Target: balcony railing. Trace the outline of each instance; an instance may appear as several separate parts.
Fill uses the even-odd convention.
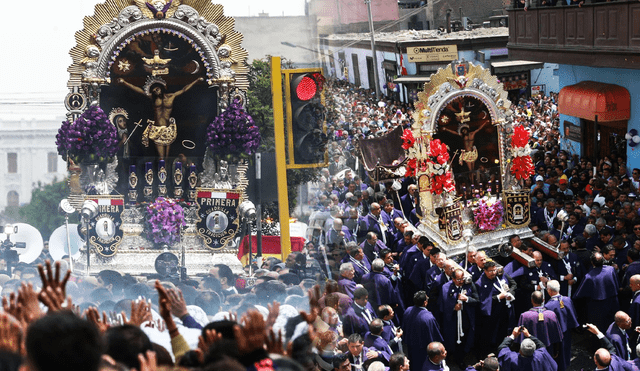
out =
[[[588,3],[579,6],[536,7],[527,9],[509,9],[509,53],[511,59],[521,59],[545,62],[603,67],[640,68],[640,1]]]

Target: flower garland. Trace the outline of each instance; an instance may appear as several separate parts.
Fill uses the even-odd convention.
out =
[[[527,178],[534,174],[534,166],[530,156],[531,150],[529,144],[529,132],[521,125],[514,126],[514,132],[511,139],[512,146],[511,153],[513,158],[512,159],[511,173],[519,180]]]
[[[443,192],[452,192],[455,188],[452,175],[450,171],[448,162],[450,158],[446,144],[442,143],[439,139],[434,139],[429,144],[428,160],[427,161],[431,169],[432,175],[432,180],[431,193],[439,195]]]
[[[477,208],[473,210],[475,223],[478,228],[483,231],[491,231],[496,229],[501,224],[503,215],[503,209],[502,202],[497,201],[490,203],[485,199],[481,199],[478,203]]]
[[[213,155],[231,160],[235,158],[242,157],[246,158],[257,150],[260,144],[261,136],[258,128],[255,124],[251,116],[246,113],[237,98],[229,107],[229,108],[215,118],[208,126],[206,142],[207,146],[211,151]]]
[[[414,139],[413,132],[409,129],[404,129],[403,134],[401,137],[403,141],[402,147],[405,151],[414,146],[415,141],[415,137]]]
[[[117,128],[109,121],[107,116],[101,108],[97,106],[91,106],[86,110],[72,123],[65,121],[59,129],[56,138],[56,143],[58,152],[65,160],[69,158],[77,164],[84,162],[110,162],[117,152],[118,148]]]
[[[176,200],[160,197],[156,201],[147,206],[146,223],[146,231],[148,238],[157,244],[164,244],[171,245],[179,241],[180,235],[180,228],[186,226],[184,215],[184,210]]]

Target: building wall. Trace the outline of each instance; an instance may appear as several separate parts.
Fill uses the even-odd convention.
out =
[[[583,81],[588,80],[605,83],[615,84],[625,88],[630,92],[631,106],[631,110],[630,119],[627,127],[627,131],[634,128],[640,132],[640,70],[603,68],[599,68],[570,65],[559,65],[559,89]],[[627,146],[627,163],[629,167],[640,167],[640,150]],[[567,143],[563,143],[564,148],[568,148],[573,153],[581,153],[580,143],[572,141],[567,141]],[[561,132],[564,132],[564,120],[567,120],[577,125],[580,125],[580,119],[560,114]],[[592,140],[595,138],[583,138],[583,141]]]
[[[315,16],[287,16],[281,17],[261,16],[259,17],[235,17],[235,29],[244,35],[242,45],[249,53],[248,63],[255,59],[262,59],[269,55],[276,56],[281,56],[291,61],[299,68],[320,66],[321,60],[318,53],[312,50],[318,50],[316,20]],[[284,46],[282,42],[290,43],[299,47]]]
[[[368,31],[369,27],[368,22],[368,13],[366,4],[361,0],[313,0],[309,2],[309,14],[317,16],[318,20],[318,29],[320,34],[328,34],[344,32],[363,32]],[[371,3],[372,16],[375,29],[392,21],[398,20],[399,16],[397,1],[393,0],[372,0]]]
[[[545,63],[544,68],[540,69],[535,69],[531,71],[531,85],[544,85],[544,93],[548,95],[551,92],[559,92],[559,65],[552,63]]]
[[[0,210],[4,210],[7,205],[7,197],[10,192],[14,191],[18,193],[20,205],[28,204],[31,199],[31,193],[35,185],[39,182],[48,184],[56,180],[63,180],[67,176],[66,164],[57,153],[55,142],[55,136],[63,117],[53,115],[48,118],[22,118],[27,116],[17,117],[9,113],[5,115],[0,115],[0,144]],[[8,153],[17,153],[17,173],[8,173]],[[49,153],[56,153],[56,171],[49,173],[48,164]],[[0,113],[4,111],[0,105]],[[62,113],[65,107],[60,107]]]

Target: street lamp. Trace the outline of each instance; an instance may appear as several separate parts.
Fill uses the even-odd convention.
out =
[[[76,212],[75,208],[71,205],[68,199],[62,199],[59,205],[59,212],[63,214],[65,218],[65,222],[67,241],[67,251],[69,259],[69,268],[73,273],[73,264],[71,256],[72,255],[68,219],[69,221],[69,215]]]
[[[89,239],[90,235],[89,230],[89,224],[91,219],[95,217],[98,213],[98,205],[95,201],[91,200],[85,200],[82,206],[81,212],[82,220],[85,225],[86,235],[86,242],[87,264],[87,274],[89,273],[90,261],[90,248]]]

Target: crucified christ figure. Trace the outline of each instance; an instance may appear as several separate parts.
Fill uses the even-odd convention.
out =
[[[154,114],[154,120],[147,120],[148,125],[143,134],[142,139],[142,143],[148,148],[149,138],[154,142],[160,159],[164,159],[168,158],[170,146],[177,137],[177,132],[175,120],[171,115],[173,107],[174,99],[191,89],[195,84],[205,80],[201,77],[197,79],[185,86],[180,90],[174,93],[166,93],[166,82],[158,77],[148,78],[143,89],[128,82],[121,78],[118,79],[118,83],[122,84],[130,89],[151,99],[152,106]]]

